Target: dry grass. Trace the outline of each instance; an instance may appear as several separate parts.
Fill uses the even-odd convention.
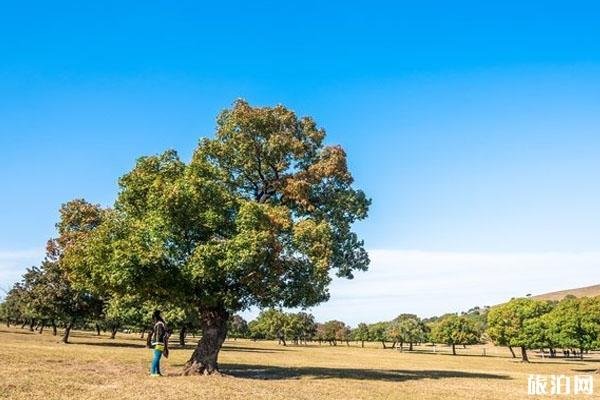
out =
[[[463,355],[453,356],[447,354],[447,349],[438,348],[435,355],[430,347],[423,347],[412,353],[380,349],[373,343],[364,348],[356,347],[319,345],[283,347],[271,342],[227,341],[220,357],[221,367],[228,377],[186,377],[178,376],[183,364],[191,353],[191,346],[185,349],[174,348],[168,361],[163,364],[164,378],[150,378],[147,371],[151,354],[137,336],[120,334],[115,341],[105,336],[97,337],[89,333],[75,332],[70,345],[59,344],[58,339],[47,333],[41,335],[16,328],[1,328],[0,333],[0,398],[19,399],[130,399],[153,398],[178,399],[202,398],[221,399],[507,399],[526,399],[528,374],[575,374],[590,373],[600,365],[600,357],[584,361],[544,360],[533,357],[533,363],[523,364],[510,358],[507,349],[486,347],[487,357],[481,357],[483,346],[458,350]]]
[[[538,295],[532,297],[539,300],[549,300],[558,301],[569,295],[577,297],[591,297],[600,296],[600,285],[593,285],[593,286],[571,289],[554,292],[547,293]]]

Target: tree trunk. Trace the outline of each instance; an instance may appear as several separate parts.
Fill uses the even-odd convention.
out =
[[[384,349],[386,349],[387,348],[385,342],[386,341],[381,341],[383,348]]]
[[[30,325],[29,324],[29,329],[32,333],[34,330],[35,321],[36,320],[32,319]]]
[[[115,339],[116,335],[118,331],[118,326],[115,326],[111,327],[111,332],[110,339]]]
[[[413,343],[411,342],[409,342],[409,351],[413,351]]]
[[[185,325],[181,327],[179,334],[179,343],[181,347],[185,346],[185,340],[187,332],[187,329]]]
[[[453,342],[452,344],[452,354],[455,355],[456,355],[456,347],[454,346],[456,346]]]
[[[580,348],[580,359],[583,360],[584,349],[582,348]]]
[[[98,323],[95,324],[96,332],[97,336],[100,336],[101,332],[99,331],[101,331],[100,327]]]
[[[72,328],[73,324],[73,322],[70,322],[66,325],[64,334],[61,342],[67,344],[69,339],[70,332]]]
[[[364,340],[362,340],[361,343],[361,347],[364,348]]]
[[[56,324],[54,320],[53,321],[52,319],[51,324],[53,331],[53,336],[56,336],[57,334],[57,328]]]
[[[512,355],[512,358],[516,358],[516,355],[512,347],[513,346],[508,346],[509,349]]]
[[[40,325],[39,334],[42,334],[45,326],[45,321],[42,321]]]
[[[27,324],[28,321],[25,319],[22,324],[21,327],[21,329],[24,329]]]
[[[521,350],[522,362],[529,362],[529,361],[526,348],[525,346],[521,346]]]
[[[143,339],[145,334],[145,330],[144,328],[141,332],[141,334],[140,338]]]
[[[223,306],[214,308],[201,308],[200,313],[202,336],[198,344],[191,357],[185,365],[183,375],[193,375],[200,374],[207,375],[219,372],[217,360],[219,352],[225,340],[227,333],[227,326],[229,314]]]

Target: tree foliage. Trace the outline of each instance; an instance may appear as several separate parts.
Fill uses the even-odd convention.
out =
[[[354,270],[366,270],[369,261],[362,242],[352,230],[352,223],[367,216],[369,201],[363,192],[352,187],[353,180],[347,165],[345,152],[338,146],[324,146],[325,132],[309,117],[299,118],[285,107],[253,107],[240,99],[218,116],[215,138],[201,140],[190,163],[183,163],[174,151],[140,158],[133,169],[119,180],[120,191],[113,210],[107,211],[102,223],[88,235],[73,237],[67,257],[72,277],[83,285],[111,295],[143,294],[156,299],[169,299],[179,304],[194,304],[202,315],[204,328],[215,327],[215,336],[203,351],[213,352],[208,363],[197,352],[188,366],[190,372],[210,372],[216,369],[216,355],[225,337],[226,323],[232,313],[253,306],[308,307],[327,300],[331,270],[341,277],[352,278]]]

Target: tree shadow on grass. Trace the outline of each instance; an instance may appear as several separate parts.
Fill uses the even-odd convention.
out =
[[[249,352],[268,353],[272,353],[289,351],[293,351],[294,350],[280,348],[282,349],[275,349],[271,348],[267,349],[250,347],[236,346],[230,346],[224,345],[221,349],[221,351],[234,351]]]
[[[223,373],[236,377],[250,379],[272,380],[289,379],[298,379],[304,377],[308,377],[316,379],[333,379],[331,378],[381,381],[398,382],[414,380],[427,379],[462,378],[479,379],[490,379],[507,380],[512,378],[506,375],[446,370],[403,370],[393,369],[389,370],[334,368],[313,367],[287,368],[273,366],[238,364],[221,364],[220,369]]]

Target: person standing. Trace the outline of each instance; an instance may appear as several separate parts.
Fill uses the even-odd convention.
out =
[[[159,310],[155,310],[152,317],[154,325],[152,333],[151,346],[153,350],[153,357],[150,372],[150,376],[155,377],[162,376],[160,369],[160,361],[163,354],[168,357],[168,332],[165,321],[163,319]]]

